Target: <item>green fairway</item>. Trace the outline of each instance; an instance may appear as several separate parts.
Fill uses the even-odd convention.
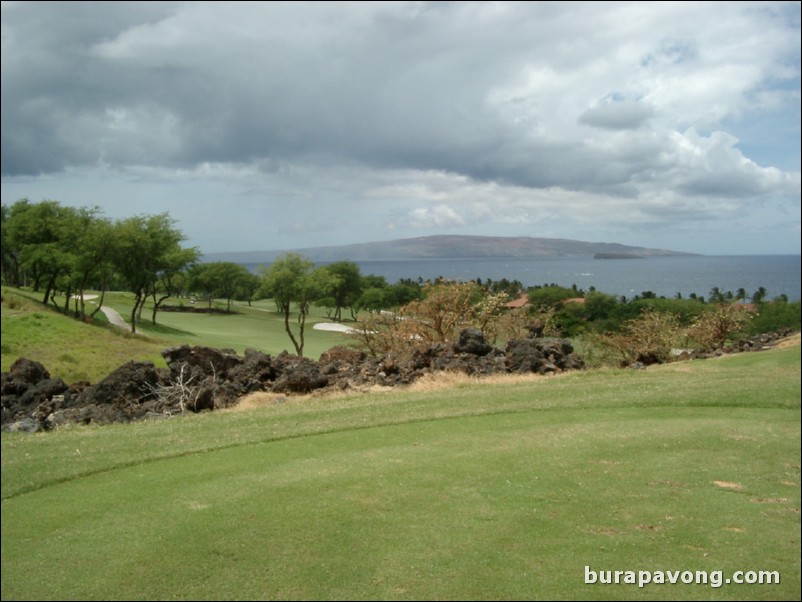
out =
[[[800,591],[800,357],[798,348],[634,371],[600,371],[488,384],[470,383],[453,389],[417,389],[361,396],[303,400],[256,408],[139,424],[73,428],[41,435],[2,435],[2,598],[15,599],[798,599]],[[730,578],[738,571],[772,571],[780,575],[780,584],[586,585],[585,571],[683,571]]]
[[[183,312],[158,312],[156,327],[150,321],[150,313],[143,314],[143,321],[139,328],[149,336],[173,344],[189,344],[231,349],[241,353],[250,348],[275,355],[285,351],[296,353],[286,332],[282,318],[271,301],[265,300],[250,305],[235,303],[230,314],[216,313],[210,314]],[[336,345],[348,344],[349,340],[339,333],[314,330],[314,324],[329,321],[323,308],[314,307],[306,322],[304,355],[316,359],[325,351]],[[130,322],[131,300],[129,295],[121,293],[108,294],[106,305],[117,310]],[[298,327],[294,315],[290,324],[297,336]],[[226,308],[225,304],[215,303],[216,308]]]
[[[97,382],[128,361],[152,361],[158,366],[165,366],[160,354],[167,347],[183,344],[207,346],[223,349],[232,349],[241,354],[249,347],[275,356],[286,350],[294,354],[295,350],[285,330],[283,321],[270,301],[256,302],[253,306],[237,305],[231,314],[216,314],[161,312],[157,314],[157,325],[152,325],[150,312],[146,311],[139,329],[145,336],[133,335],[121,329],[109,327],[102,313],[97,313],[92,325],[85,324],[41,304],[28,292],[3,288],[4,302],[2,309],[2,370],[7,371],[16,359],[23,357],[41,362],[53,375],[71,383],[81,380]],[[313,308],[305,329],[305,356],[315,359],[333,346],[350,344],[351,340],[340,333],[313,329],[315,323],[330,321],[322,308]],[[117,310],[129,324],[134,297],[126,293],[107,293],[104,306]],[[94,300],[87,304],[87,314],[96,308]],[[297,329],[294,318],[291,327]]]

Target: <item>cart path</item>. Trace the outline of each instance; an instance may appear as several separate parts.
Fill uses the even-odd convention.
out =
[[[109,307],[101,306],[100,311],[105,315],[109,322],[111,324],[116,327],[127,330],[128,332],[132,331],[130,326],[117,311]],[[97,298],[97,295],[84,295],[84,302],[90,302]],[[136,334],[143,335],[144,333],[137,328]]]

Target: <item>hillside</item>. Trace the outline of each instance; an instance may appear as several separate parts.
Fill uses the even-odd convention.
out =
[[[447,258],[534,257],[591,257],[598,254],[638,256],[643,257],[692,255],[676,251],[630,246],[617,243],[595,242],[546,238],[436,235],[406,239],[335,246],[304,248],[291,250],[317,261],[328,261],[347,260],[355,261]],[[232,261],[240,263],[251,263],[268,262],[288,250],[238,252],[209,254],[204,256],[205,261]]]

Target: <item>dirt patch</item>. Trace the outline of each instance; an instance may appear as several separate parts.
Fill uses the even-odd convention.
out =
[[[712,481],[716,486],[727,489],[738,490],[742,490],[743,486],[739,483],[723,481]]]
[[[584,531],[596,535],[600,535],[610,537],[614,537],[622,535],[622,533],[620,530],[613,528],[591,528]]]
[[[751,498],[749,501],[753,503],[786,503],[789,501],[788,498],[782,497],[777,497],[773,498]]]

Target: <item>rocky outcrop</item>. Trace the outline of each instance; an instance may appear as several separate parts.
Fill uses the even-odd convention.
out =
[[[326,387],[329,383],[328,377],[320,372],[319,364],[310,359],[283,353],[277,357],[275,362],[277,369],[278,376],[270,387],[271,391],[282,393],[308,393]]]
[[[510,341],[506,347],[505,364],[509,372],[518,373],[534,372],[541,374],[553,373],[573,369],[581,369],[583,365],[582,360],[573,354],[573,348],[568,340],[554,338],[534,338],[530,339],[521,339]]]
[[[41,363],[24,358],[20,358],[12,364],[8,372],[0,373],[0,391],[2,407],[2,424],[12,423],[16,420],[32,416],[38,406],[62,395],[70,388],[60,379],[53,379],[47,370]],[[17,430],[39,430],[29,424],[19,426]]]
[[[576,357],[569,342],[561,339],[528,339],[509,343],[505,351],[490,345],[478,329],[464,329],[455,343],[437,343],[416,349],[408,358],[391,354],[374,358],[352,348],[336,347],[323,354],[318,361],[283,353],[275,357],[249,349],[242,357],[233,351],[185,345],[166,349],[162,353],[168,368],[159,369],[149,362],[128,362],[96,384],[79,383],[70,387],[58,379],[51,379],[43,365],[27,360],[19,360],[9,373],[3,373],[3,430],[29,430],[51,429],[67,423],[100,423],[121,422],[229,407],[249,392],[264,391],[288,394],[304,394],[324,389],[358,389],[374,385],[397,386],[411,383],[426,374],[441,371],[454,371],[477,376],[511,372],[548,373],[583,367],[582,360]]]
[[[493,350],[493,346],[486,341],[482,331],[474,328],[465,328],[460,333],[458,339],[454,345],[454,351],[457,353],[466,353],[481,356],[487,355]]]

